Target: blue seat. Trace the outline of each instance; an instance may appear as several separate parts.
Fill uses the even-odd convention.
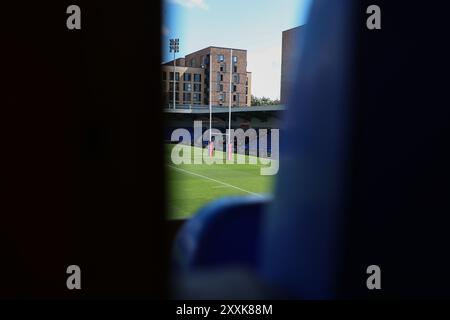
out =
[[[233,266],[243,266],[247,268],[256,268],[260,259],[259,249],[263,208],[270,201],[270,197],[248,196],[250,197],[230,197],[219,199],[204,207],[191,219],[186,222],[176,237],[173,255],[173,264],[177,272],[181,272],[203,268]]]

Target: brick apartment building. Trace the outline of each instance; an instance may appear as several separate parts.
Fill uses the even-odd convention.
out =
[[[242,107],[251,105],[251,72],[247,71],[247,50],[216,47],[209,47],[187,55],[183,58],[176,59],[175,64],[175,99],[177,105],[209,105],[209,99],[211,95],[212,106],[228,106],[230,99],[230,67],[232,72],[231,95],[232,106]],[[162,71],[163,97],[165,106],[173,105],[174,67],[173,60],[162,65]],[[210,95],[210,67],[212,76],[211,81],[212,90]]]

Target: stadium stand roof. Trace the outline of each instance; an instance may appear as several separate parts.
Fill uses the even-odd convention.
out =
[[[165,108],[164,112],[168,113],[189,114],[209,114],[209,106],[205,106],[203,105],[199,106],[181,105],[177,105],[175,109]],[[237,112],[260,112],[258,111],[264,112],[281,111],[286,110],[286,105],[268,105],[266,106],[236,107],[232,107],[232,113]],[[229,113],[229,110],[228,106],[213,106],[212,113]]]

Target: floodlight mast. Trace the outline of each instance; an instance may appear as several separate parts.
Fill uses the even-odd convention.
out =
[[[179,52],[179,39],[177,38],[175,39],[171,39],[169,40],[169,44],[170,52],[173,52],[174,56],[173,63],[173,103],[174,109],[176,109],[176,53]]]

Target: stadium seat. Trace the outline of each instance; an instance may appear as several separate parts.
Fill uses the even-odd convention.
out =
[[[256,268],[260,258],[259,253],[262,212],[265,205],[270,201],[270,197],[249,196],[251,197],[232,197],[220,199],[204,207],[196,214],[194,218],[187,221],[175,239],[173,262],[176,271],[181,272],[200,268],[232,266],[242,266],[248,268]]]
[[[448,150],[450,131],[450,109],[441,102],[447,100],[448,82],[436,77],[437,69],[447,75],[449,51],[445,46],[445,11],[443,2],[434,1],[433,5],[407,6],[402,2],[378,1],[382,9],[382,30],[368,30],[365,25],[366,11],[371,1],[329,1],[315,0],[305,32],[295,86],[289,99],[280,152],[280,167],[274,199],[264,207],[262,203],[252,209],[254,221],[247,220],[245,225],[232,223],[244,210],[239,209],[239,200],[221,200],[191,219],[181,232],[175,244],[177,264],[193,274],[201,270],[216,271],[221,263],[243,261],[254,267],[255,256],[261,255],[251,274],[268,287],[281,289],[287,297],[307,299],[450,297],[448,245],[450,241],[449,223],[450,201],[450,154]],[[227,239],[258,236],[259,245],[251,244],[257,252],[243,251],[233,258],[233,250],[227,251]],[[378,265],[382,273],[382,290],[368,290],[366,268],[371,265]],[[406,17],[421,17],[420,28],[413,29],[404,21]],[[227,292],[236,282],[221,282],[223,292]],[[208,282],[199,278],[199,283],[207,287]],[[221,250],[225,250],[225,257],[220,257]],[[222,228],[218,221],[226,221]],[[259,229],[256,233],[254,220]]]

